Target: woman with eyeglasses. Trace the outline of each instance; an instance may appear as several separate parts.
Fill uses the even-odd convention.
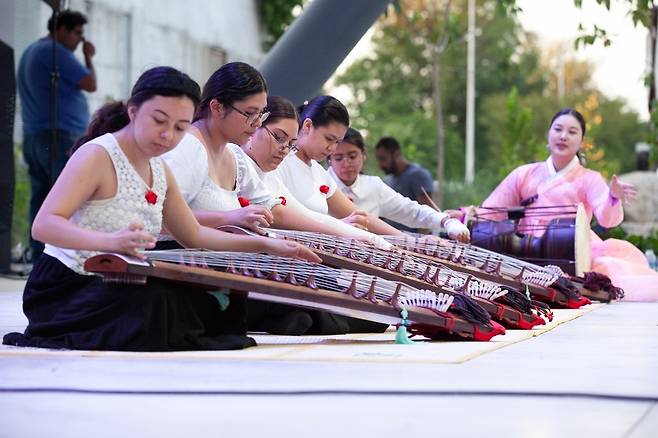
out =
[[[257,129],[268,114],[265,110],[267,88],[264,78],[256,69],[245,63],[235,62],[226,64],[213,73],[203,88],[202,99],[191,127],[176,148],[163,156],[179,183],[183,196],[201,224],[214,227],[230,224],[251,228],[257,226],[269,226],[273,221],[272,208],[280,204],[280,200],[273,199],[255,175],[237,161],[228,143],[244,143]],[[242,208],[239,198],[250,200],[250,205]]]
[[[348,111],[342,103],[332,96],[318,96],[299,108],[300,120],[296,144],[297,150],[286,157],[275,171],[292,194],[309,209],[324,214],[349,221],[355,221],[373,233],[383,235],[398,235],[402,233],[376,217],[361,210],[338,189],[336,183],[329,174],[318,162],[326,159],[335,151],[337,146],[343,139],[349,125]]]
[[[281,180],[275,170],[294,147],[297,138],[298,116],[294,105],[286,99],[278,96],[267,96],[267,107],[269,116],[251,137],[242,147],[242,154],[253,168],[275,198],[286,199],[286,209],[301,218],[312,218],[317,225],[306,226],[306,231],[315,231],[327,234],[366,238],[381,246],[391,247],[386,241],[371,233],[355,227],[336,218],[309,210],[292,194]],[[386,325],[335,315],[325,312],[304,310],[291,306],[248,300],[248,325],[251,330],[290,335],[313,334],[334,334],[354,332],[380,332],[386,329]]]
[[[259,230],[260,226],[267,227],[276,222],[277,227],[336,234],[333,228],[318,222],[286,206],[286,199],[279,197],[274,197],[260,179],[238,145],[246,143],[251,138],[262,134],[260,127],[270,114],[265,110],[267,103],[267,87],[264,78],[254,67],[244,63],[229,63],[218,69],[209,79],[203,89],[200,104],[191,127],[175,149],[165,154],[164,158],[174,174],[184,197],[200,224],[212,227],[231,224]],[[300,311],[281,318],[277,315],[255,328],[278,334],[301,334],[308,330],[312,322],[308,316]],[[229,296],[230,304],[234,309],[246,307],[246,300],[238,296]],[[163,249],[177,246],[176,242],[162,238],[157,247]]]
[[[450,218],[448,214],[441,212],[403,196],[384,183],[380,177],[361,174],[366,157],[364,140],[359,131],[349,127],[342,141],[338,144],[334,152],[329,157],[330,166],[329,173],[343,193],[360,208],[375,216],[389,219],[412,228],[424,228],[434,230],[445,229],[449,237],[467,243],[470,239],[469,229],[458,220]]]
[[[356,223],[349,224],[326,214],[319,213],[309,209],[295,197],[282,181],[278,173],[274,172],[281,163],[296,146],[298,123],[298,114],[293,104],[285,98],[278,96],[268,96],[267,105],[269,116],[262,125],[242,148],[243,153],[265,185],[275,198],[285,199],[287,207],[294,210],[299,214],[308,217],[327,226],[322,228],[313,229],[307,228],[306,231],[314,231],[336,235],[365,238],[380,246],[388,246],[386,242],[374,234],[366,231]]]
[[[171,67],[155,67],[144,72],[136,82],[127,102],[110,102],[97,111],[84,136],[78,140],[71,157],[36,216],[32,230],[34,237],[46,244],[45,252],[36,262],[23,291],[23,309],[29,323],[24,333],[8,333],[3,339],[4,344],[11,345],[61,349],[146,351],[237,349],[255,345],[254,340],[246,336],[245,317],[238,308],[222,309],[214,296],[201,289],[186,288],[168,281],[152,278],[145,284],[107,283],[84,269],[85,261],[100,252],[119,253],[143,259],[142,250],[153,248],[155,237],[164,223],[182,245],[228,251],[263,252],[318,262],[319,258],[304,246],[257,236],[238,236],[200,226],[187,206],[169,169],[160,158],[165,151],[175,147],[189,126],[200,97],[199,85],[185,74]]]
[[[298,214],[284,206],[285,200],[273,196],[247,161],[239,146],[258,133],[259,128],[269,115],[265,108],[267,104],[267,88],[265,80],[257,70],[246,63],[234,62],[220,67],[209,79],[203,89],[201,102],[193,123],[188,132],[176,148],[163,157],[172,170],[190,207],[201,224],[214,227],[230,224],[259,231],[261,227],[268,227],[275,222],[278,227],[327,232],[331,229]]]

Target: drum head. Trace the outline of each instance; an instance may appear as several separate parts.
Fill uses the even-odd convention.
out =
[[[575,247],[574,251],[575,255],[576,276],[580,276],[585,272],[589,272],[591,269],[590,229],[585,210],[583,204],[578,204],[575,225],[575,236],[574,243]]]

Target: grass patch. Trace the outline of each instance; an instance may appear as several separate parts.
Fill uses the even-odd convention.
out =
[[[29,211],[30,189],[30,183],[27,165],[23,160],[22,145],[16,145],[14,152],[15,170],[15,185],[11,234],[12,248],[21,243],[25,247],[29,246],[29,238],[30,234],[29,227]]]

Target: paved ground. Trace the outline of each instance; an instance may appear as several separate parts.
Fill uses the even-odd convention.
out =
[[[289,355],[274,359],[265,353],[276,348],[299,347],[279,338],[261,338],[265,346],[235,354],[227,352],[154,354],[68,352],[0,347],[0,437],[74,437],[79,436],[112,437],[122,435],[146,437],[220,435],[261,436],[410,436],[447,434],[457,437],[657,437],[658,428],[658,304],[619,303],[597,307],[538,336],[502,343],[495,349],[481,343],[435,344],[418,348],[434,349],[438,357],[456,351],[467,359],[449,363],[399,360],[391,351],[406,355],[412,346],[397,346],[379,338],[375,343],[356,339],[311,340],[312,351],[323,352],[312,359]],[[0,333],[23,328],[25,321],[20,311],[20,282],[0,281]],[[377,360],[356,360],[343,354],[330,357],[337,344],[357,350],[367,345],[369,355]]]

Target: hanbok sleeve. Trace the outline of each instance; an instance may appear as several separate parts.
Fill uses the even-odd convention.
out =
[[[203,145],[197,138],[190,134],[186,134],[178,145],[172,150],[164,154],[162,157],[171,170],[181,191],[183,197],[189,205],[200,191],[203,186],[205,179],[209,178],[208,171],[208,158],[207,153]]]
[[[238,189],[239,195],[248,199],[250,203],[262,205],[270,209],[282,203],[281,200],[274,197],[270,191],[258,175],[252,164],[248,162],[244,153],[238,145],[228,144],[229,147],[234,156],[236,161],[238,180]]]
[[[414,200],[405,197],[387,185],[378,177],[372,177],[371,182],[371,186],[376,189],[372,193],[366,196],[377,196],[380,207],[380,216],[411,228],[426,228],[436,230],[441,229],[441,222],[447,215],[434,209],[429,206],[420,204]]]
[[[621,202],[611,196],[609,187],[600,173],[593,171],[589,171],[585,179],[584,187],[586,191],[586,200],[598,222],[602,227],[611,228],[617,226],[623,221],[623,207]]]

